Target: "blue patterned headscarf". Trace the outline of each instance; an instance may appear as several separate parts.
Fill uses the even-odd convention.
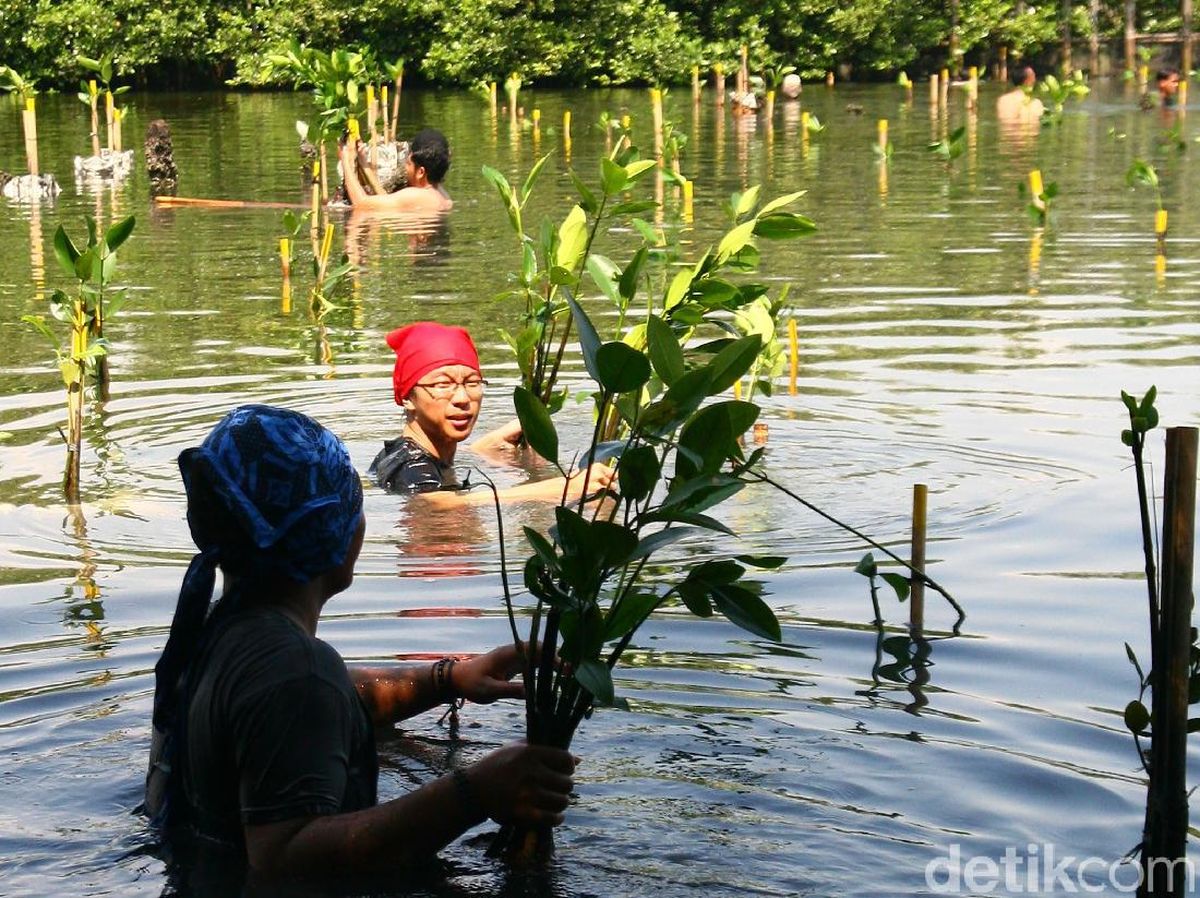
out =
[[[186,706],[186,690],[179,686],[202,643],[206,627],[248,590],[226,593],[210,612],[217,565],[238,576],[240,584],[253,588],[285,578],[302,583],[343,564],[362,517],[361,481],[342,442],[313,419],[293,411],[261,405],[244,405],[227,414],[199,447],[183,451],[178,460],[188,498],[188,523],[199,552],[193,559],[184,578],[166,646],[156,668],[154,725],[167,734],[179,720],[181,699]]]

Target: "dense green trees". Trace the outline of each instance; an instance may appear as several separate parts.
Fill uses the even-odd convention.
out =
[[[512,70],[531,80],[578,84],[669,83],[687,80],[692,64],[733,63],[740,43],[749,43],[755,65],[791,64],[810,78],[838,64],[849,64],[859,77],[903,68],[930,69],[949,63],[952,29],[962,62],[984,61],[1002,44],[1015,54],[1036,53],[1057,43],[1061,3],[1012,0],[547,0],[189,0],[29,0],[14,5],[0,21],[0,63],[65,86],[75,84],[80,73],[74,57],[114,51],[119,69],[152,86],[263,84],[261,64],[265,52],[293,37],[319,47],[367,45],[385,59],[407,58],[412,77],[435,83],[464,84],[503,78]],[[1170,28],[1178,25],[1178,0],[1142,0],[1138,6],[1141,27]],[[1098,24],[1105,40],[1119,38],[1123,23],[1122,0],[1103,0]],[[1077,40],[1086,41],[1092,27],[1087,4],[1075,3],[1071,29]]]

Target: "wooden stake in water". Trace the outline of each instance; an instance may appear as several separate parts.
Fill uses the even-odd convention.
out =
[[[798,391],[797,383],[799,367],[797,323],[794,318],[788,320],[789,353],[790,363],[789,395],[797,395]]]
[[[113,96],[111,91],[105,91],[106,118],[107,138],[107,145],[111,150],[113,147],[113,117],[114,103]]]
[[[921,574],[925,572],[926,556],[927,497],[927,486],[923,484],[916,484],[913,489],[912,515],[911,552],[910,563],[914,571]],[[914,575],[910,581],[910,631],[915,634],[923,633],[924,621],[924,581],[919,577]]]
[[[1139,74],[1138,78],[1140,86],[1144,87],[1148,84],[1149,76],[1149,66],[1144,64],[1139,67]]]
[[[930,102],[931,112],[935,112],[939,103],[940,92],[939,87],[939,76],[936,72],[930,75]]]
[[[978,105],[978,66],[971,66],[969,70],[968,89],[967,93],[968,109],[972,111],[976,110]]]
[[[123,133],[122,129],[124,114],[124,110],[120,108],[114,108],[113,113],[113,151],[119,153],[123,151]]]
[[[693,198],[694,188],[693,181],[689,179],[685,179],[682,187],[683,197],[683,217],[685,221],[689,222],[693,221]]]
[[[714,82],[716,97],[715,101],[717,106],[724,106],[725,102],[725,76],[723,64],[717,62],[714,66]]]
[[[1177,100],[1178,115],[1182,116],[1186,113],[1188,90],[1188,80],[1181,80],[1178,87]]]
[[[572,137],[571,132],[571,124],[572,114],[570,110],[565,110],[563,114],[563,144],[565,156],[569,157],[571,152]]]
[[[1008,82],[1008,67],[1007,63],[1008,53],[1008,47],[1001,45],[998,50],[998,59],[997,80],[1002,83]],[[1093,71],[1093,75],[1098,74]]]
[[[880,150],[886,153],[888,142],[888,133],[889,127],[887,119],[879,119],[877,124],[878,138],[878,145]]]
[[[382,120],[382,134],[385,142],[391,142],[389,109],[388,108],[389,88],[387,84],[383,84],[380,88],[380,108]]]
[[[369,157],[372,166],[377,165],[376,148],[376,136],[377,114],[374,86],[369,83],[365,87],[366,98],[367,124],[370,150]]]
[[[280,238],[279,246],[282,274],[285,280],[290,277],[291,242],[289,238]]]
[[[1194,559],[1198,432],[1195,427],[1174,427],[1166,430],[1166,468],[1165,472],[1159,650],[1152,674],[1152,731],[1149,768],[1150,774],[1142,849],[1143,882],[1154,883],[1153,890],[1142,893],[1156,896],[1185,895],[1184,874],[1188,820],[1186,773]]]
[[[765,100],[765,118],[769,128],[773,123],[773,117],[776,93],[775,90],[767,90]]]
[[[694,65],[692,69],[692,97],[694,103],[700,103],[702,88],[700,77],[700,69],[698,65]]]
[[[494,81],[489,83],[489,95],[492,114],[495,115],[498,107],[497,89],[497,85]]]
[[[738,88],[740,96],[744,96],[749,90],[748,45],[742,44],[740,50],[740,56],[739,81]]]
[[[35,101],[33,97],[27,97],[25,108],[22,113],[23,127],[28,168],[30,174],[35,176],[39,174]]]
[[[632,120],[630,115],[627,113],[622,115],[621,120],[621,126],[625,131],[629,131],[631,127]]]
[[[947,105],[950,82],[950,74],[948,68],[943,68],[940,73],[939,84],[939,104],[943,107]]]
[[[321,165],[320,160],[313,161],[312,176],[310,220],[310,235],[314,254],[316,253],[319,233],[320,207],[320,193]]]
[[[651,88],[650,93],[652,109],[652,119],[654,150],[655,157],[661,161],[663,146],[663,137],[662,133],[663,127],[662,92],[660,88]]]
[[[395,141],[397,136],[403,77],[403,67],[401,66],[394,79],[394,95],[392,99],[391,130],[390,141]]]
[[[1041,212],[1045,213],[1045,204],[1042,196],[1044,192],[1044,188],[1042,174],[1037,168],[1029,172],[1028,179],[1029,187],[1032,199],[1032,204]]]
[[[1161,254],[1165,253],[1165,242],[1168,229],[1168,213],[1166,209],[1160,209],[1156,211],[1155,224],[1155,230],[1158,246],[1158,252]]]
[[[98,100],[99,94],[96,81],[93,79],[88,82],[88,87],[91,121],[91,128],[92,156],[100,156],[100,145],[98,129]]]

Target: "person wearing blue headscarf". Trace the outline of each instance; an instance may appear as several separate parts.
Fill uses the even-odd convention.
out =
[[[315,878],[385,870],[432,854],[486,818],[536,825],[561,823],[573,780],[574,758],[564,751],[514,743],[401,797],[378,805],[374,729],[460,698],[482,703],[523,695],[523,685],[511,680],[522,669],[521,648],[511,644],[461,662],[449,658],[415,669],[349,669],[334,649],[315,636],[321,608],[329,598],[350,586],[365,530],[360,480],[342,443],[319,423],[295,411],[250,404],[231,411],[198,447],[182,452],[179,463],[188,499],[188,523],[198,551],[185,576],[166,645],[156,668],[152,745],[145,808],[169,832],[187,831],[241,853],[252,870],[271,876]],[[223,572],[223,592],[213,601],[216,569]]]

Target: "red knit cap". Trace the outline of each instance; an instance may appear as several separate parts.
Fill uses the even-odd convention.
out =
[[[479,372],[480,368],[477,352],[469,334],[464,328],[431,322],[417,322],[392,331],[387,336],[387,342],[397,355],[393,376],[395,402],[400,405],[423,375],[436,368],[449,365],[465,365]]]

